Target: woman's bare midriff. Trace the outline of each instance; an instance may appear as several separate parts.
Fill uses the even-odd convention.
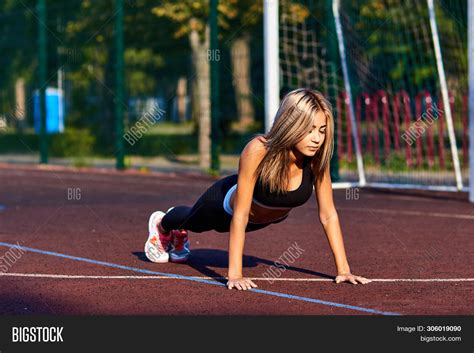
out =
[[[291,208],[273,209],[269,209],[258,204],[253,201],[251,207],[249,214],[249,222],[256,223],[268,223],[282,218],[288,214],[291,210]],[[231,197],[230,204],[232,209],[234,209],[235,190]]]

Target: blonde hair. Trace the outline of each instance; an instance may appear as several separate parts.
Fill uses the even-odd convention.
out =
[[[326,118],[326,135],[323,144],[311,159],[311,167],[315,178],[321,180],[330,162],[334,147],[334,122],[331,105],[320,92],[304,88],[300,88],[290,92],[284,96],[277,111],[274,122],[269,132],[257,135],[265,138],[264,145],[268,151],[256,170],[256,176],[260,176],[263,186],[269,188],[270,192],[284,193],[288,190],[289,180],[290,152],[293,147],[307,135],[312,128],[315,114],[322,111]]]

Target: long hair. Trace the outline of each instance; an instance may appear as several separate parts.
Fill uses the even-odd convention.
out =
[[[316,179],[321,180],[330,162],[334,147],[334,122],[331,105],[320,92],[304,88],[300,88],[290,92],[284,96],[275,117],[274,122],[269,132],[257,135],[265,138],[264,145],[268,151],[256,170],[256,176],[260,176],[263,186],[269,188],[270,192],[284,193],[288,190],[289,180],[290,152],[293,147],[307,135],[312,128],[315,114],[322,111],[326,118],[326,132],[324,142],[311,159],[311,168]]]

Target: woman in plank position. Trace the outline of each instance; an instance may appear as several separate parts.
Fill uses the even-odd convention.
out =
[[[257,286],[249,279],[243,276],[242,266],[245,234],[282,221],[287,218],[292,208],[303,205],[310,197],[314,188],[319,210],[319,219],[323,227],[333,254],[337,270],[336,283],[345,282],[366,284],[371,281],[363,277],[352,274],[346,256],[338,215],[334,205],[329,167],[333,149],[334,123],[330,105],[320,93],[305,88],[301,88],[290,92],[283,98],[271,129],[268,133],[256,136],[245,146],[240,157],[238,173],[221,179],[213,184],[197,201],[193,207],[183,206],[172,207],[166,213],[159,211],[153,213],[149,220],[149,236],[145,246],[145,254],[150,261],[160,263],[171,261],[178,262],[186,261],[190,253],[188,237],[188,231],[199,233],[212,230],[219,232],[230,232],[229,247],[229,262],[227,288],[245,290]]]

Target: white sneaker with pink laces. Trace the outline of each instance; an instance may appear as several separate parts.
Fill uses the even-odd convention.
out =
[[[170,245],[169,254],[171,262],[183,262],[187,261],[190,255],[190,246],[188,238],[188,234],[187,230],[181,229],[179,230],[174,230],[169,233],[172,234],[172,239]]]
[[[170,231],[169,234],[161,234],[158,230],[158,225],[161,221],[165,214],[165,213],[161,211],[157,211],[152,214],[149,219],[149,236],[145,244],[144,251],[147,258],[151,261],[157,263],[165,263],[169,261],[169,254],[168,252],[172,236]]]
[[[168,251],[169,255],[169,259],[173,262],[186,262],[190,255],[190,245],[188,237],[188,233],[187,230],[181,229],[175,229],[177,230],[172,230],[168,233],[171,235],[170,245]],[[170,212],[174,207],[170,207],[166,213]]]

